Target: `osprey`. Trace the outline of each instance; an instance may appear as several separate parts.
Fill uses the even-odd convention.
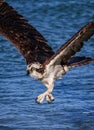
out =
[[[7,3],[2,0],[0,0],[0,34],[4,35],[9,41],[13,43],[14,46],[18,49],[25,59],[27,64],[27,70],[28,74],[34,78],[40,80],[46,87],[47,89],[48,90],[38,96],[36,100],[38,104],[39,103],[42,103],[45,97],[48,103],[49,103],[53,101],[54,99],[54,95],[53,97],[52,93],[54,86],[54,81],[60,79],[61,79],[62,75],[66,74],[68,70],[72,69],[71,68],[87,64],[94,61],[94,58],[84,57],[76,56],[72,56],[77,52],[83,47],[83,42],[87,41],[94,33],[94,22],[91,22],[87,24],[82,28],[70,39],[57,50],[57,52],[54,52],[51,47],[47,44],[47,40],[32,26],[28,23],[28,21],[23,18],[20,14]]]

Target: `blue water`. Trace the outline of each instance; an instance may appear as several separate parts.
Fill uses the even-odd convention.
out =
[[[51,104],[47,104],[44,100],[44,103],[40,105],[35,103],[35,99],[38,95],[46,90],[44,86],[38,81],[30,77],[26,76],[26,66],[25,62],[23,58],[20,54],[4,37],[0,36],[0,130],[94,130],[94,63],[81,67],[76,68],[71,70],[64,76],[62,80],[56,82],[55,87],[53,93],[55,97],[55,101]],[[28,19],[30,23],[40,31],[44,36],[55,51],[64,43],[86,23],[94,20],[94,0],[67,0],[69,1],[63,0],[15,0],[16,1],[10,0],[4,0],[9,3]],[[84,47],[78,55],[83,55],[90,56],[94,57],[94,36],[87,42],[86,42]]]

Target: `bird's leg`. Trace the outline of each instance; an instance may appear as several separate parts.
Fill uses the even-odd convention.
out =
[[[48,88],[49,89],[45,92],[47,92],[46,96],[46,100],[48,103],[52,103],[50,102],[54,101],[54,96],[52,94],[53,89],[54,85],[55,84],[51,84]]]
[[[52,94],[53,89],[54,85],[53,81],[52,83],[45,84],[46,87],[48,88],[47,91],[46,91],[38,96],[36,100],[37,103],[42,103],[45,97],[47,99],[45,100],[49,103],[52,103],[50,102],[54,101],[54,96]]]

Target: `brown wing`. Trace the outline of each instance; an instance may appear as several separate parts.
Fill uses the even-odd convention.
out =
[[[71,57],[72,56],[82,48],[83,44],[83,42],[88,40],[94,33],[94,22],[90,22],[92,23],[89,23],[81,29],[69,40],[63,45],[61,47],[50,59],[46,62],[46,66],[48,64],[52,65],[53,64],[57,64],[61,62],[63,63],[61,64],[66,64],[67,62]]]
[[[47,41],[45,39],[35,28],[28,24],[28,21],[23,18],[23,16],[19,15],[14,9],[5,2],[0,1],[0,33],[3,35],[14,44],[14,45],[22,54],[26,60],[27,62],[27,64],[29,64],[33,62],[37,62],[44,63],[45,60],[53,55],[54,53],[51,48],[47,45]]]

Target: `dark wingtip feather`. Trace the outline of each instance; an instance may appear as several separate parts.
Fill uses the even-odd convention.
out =
[[[88,64],[92,62],[94,62],[94,58],[86,57],[72,57],[67,63],[67,65],[71,68],[79,66],[82,66]]]

